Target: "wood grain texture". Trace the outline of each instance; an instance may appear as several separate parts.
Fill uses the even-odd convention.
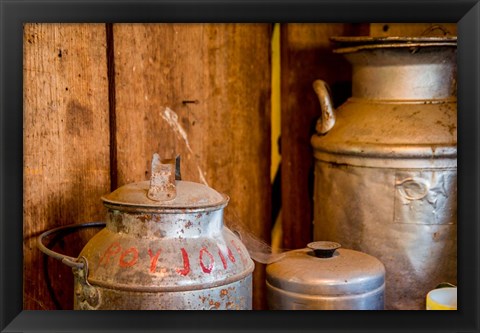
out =
[[[164,157],[181,154],[182,179],[199,182],[204,178],[209,186],[230,196],[230,202],[226,210],[226,221],[234,219],[244,225],[252,234],[268,242],[271,223],[270,212],[270,42],[271,25],[265,24],[115,24],[113,30],[115,62],[116,126],[118,185],[149,179],[151,155],[157,151]],[[254,308],[265,307],[264,286],[264,267],[260,265],[254,273]],[[178,138],[162,117],[166,107],[174,111],[188,139],[189,150],[183,140]]]
[[[369,35],[377,37],[402,36],[442,36],[446,35],[453,36],[457,36],[457,28],[455,23],[371,23],[369,30],[370,30]]]
[[[282,197],[282,211],[283,247],[289,249],[304,248],[308,242],[312,241],[313,215],[313,151],[309,140],[314,132],[315,124],[320,115],[320,105],[312,87],[313,80],[320,79],[326,81],[331,87],[334,104],[338,105],[342,103],[350,93],[350,65],[340,56],[332,53],[332,48],[329,40],[330,36],[349,35],[355,35],[365,32],[365,25],[335,24],[281,24],[281,89],[282,107],[281,111]]]
[[[71,308],[73,304],[73,276],[70,268],[53,259],[49,259],[35,247],[36,237],[39,233],[58,226],[95,220],[103,220],[105,212],[99,196],[109,192],[109,148],[108,107],[105,28],[104,24],[25,24],[24,29],[24,238],[24,309],[44,309]],[[57,241],[56,251],[76,256],[94,231],[69,236]]]

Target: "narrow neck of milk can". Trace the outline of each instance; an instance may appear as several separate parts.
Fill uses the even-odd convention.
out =
[[[141,212],[137,213],[127,212],[123,212],[116,210],[109,210],[107,217],[107,228],[113,232],[126,234],[142,238],[182,238],[211,237],[220,236],[223,229],[223,206],[216,210],[210,210],[180,213],[169,213]]]
[[[415,101],[456,100],[456,47],[421,47],[415,48],[399,47],[397,48],[388,48],[368,49],[344,54],[352,65],[352,97],[362,99],[397,101]]]

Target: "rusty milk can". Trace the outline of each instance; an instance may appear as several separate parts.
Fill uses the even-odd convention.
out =
[[[325,81],[318,80],[313,84],[320,101],[322,113],[311,141],[315,158],[314,215],[314,239],[330,239],[350,248],[370,254],[382,261],[386,268],[386,309],[424,309],[425,294],[444,280],[456,284],[457,256],[457,128],[456,75],[456,37],[338,37],[331,39],[341,46],[333,51],[342,54],[352,65],[352,97],[334,111]]]
[[[318,241],[307,244],[307,248],[287,252],[283,258],[267,266],[266,271],[267,299],[269,308],[275,310],[384,310],[385,274],[384,265],[377,259],[370,255],[353,250],[340,248],[340,244],[334,242]]]
[[[175,163],[160,163],[159,157],[155,154],[152,163],[152,180],[128,184],[103,197],[104,204],[107,208],[106,227],[96,234],[86,245],[76,259],[53,252],[43,245],[42,239],[53,231],[40,235],[38,244],[41,250],[72,267],[74,274],[74,309],[85,310],[161,310],[218,309],[247,310],[252,308],[252,274],[254,264],[240,239],[223,225],[223,211],[228,202],[228,197],[204,185],[175,179]]]

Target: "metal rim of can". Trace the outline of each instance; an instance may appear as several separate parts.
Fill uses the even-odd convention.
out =
[[[229,201],[229,197],[225,194],[219,192],[205,185],[193,182],[178,180],[176,185],[177,193],[176,198],[172,200],[163,202],[154,201],[148,198],[147,194],[149,187],[149,181],[145,181],[127,184],[118,188],[114,191],[101,197],[104,204],[107,207],[124,211],[152,211],[170,213],[175,213],[194,212],[219,209],[226,206]],[[196,202],[197,197],[207,197],[206,202]]]
[[[359,36],[338,36],[329,38],[331,41],[340,45],[341,46],[333,50],[334,53],[344,54],[345,53],[351,53],[363,50],[383,49],[402,48],[411,48],[416,49],[428,47],[457,47],[457,36],[439,37],[430,37],[426,36],[410,37],[381,37]]]

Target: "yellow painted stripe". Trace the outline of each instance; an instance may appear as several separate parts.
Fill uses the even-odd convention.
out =
[[[272,91],[271,102],[271,181],[273,181],[281,160],[281,157],[279,153],[278,140],[281,133],[281,118],[280,83],[280,24],[276,23],[273,30],[271,45],[271,55],[272,53],[271,69],[272,73],[271,78]]]
[[[281,161],[281,156],[279,153],[279,147],[278,143],[281,132],[281,106],[280,63],[280,23],[275,23],[274,25],[271,44],[271,55],[272,59],[271,64],[272,68],[271,69],[271,120],[271,182],[273,182]],[[272,229],[271,238],[272,251],[275,253],[281,248],[283,236],[281,218],[281,209],[276,221],[271,221],[275,224]]]

